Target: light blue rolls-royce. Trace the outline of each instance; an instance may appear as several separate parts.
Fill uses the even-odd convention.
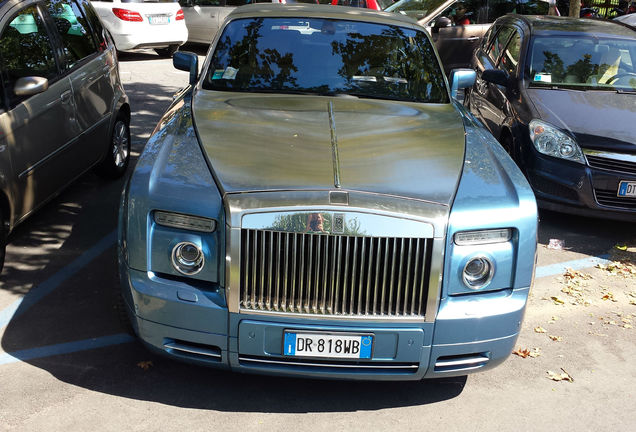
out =
[[[427,32],[408,17],[356,9],[300,5],[259,4],[235,9],[219,32],[199,73],[196,55],[175,53],[174,66],[189,71],[191,85],[179,93],[150,138],[122,195],[119,230],[119,263],[123,307],[136,334],[147,347],[175,359],[242,372],[324,378],[406,380],[466,374],[496,366],[509,357],[519,333],[533,277],[536,250],[537,214],[535,199],[526,180],[501,146],[452,96],[474,83],[474,71],[455,70],[448,85]]]

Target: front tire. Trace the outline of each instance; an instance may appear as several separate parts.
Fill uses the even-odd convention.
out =
[[[177,52],[179,48],[179,45],[170,45],[169,47],[165,48],[156,48],[155,50],[156,52],[160,57],[171,58],[175,52]]]
[[[129,163],[131,147],[131,142],[129,122],[122,113],[119,113],[116,119],[112,129],[107,153],[103,160],[97,167],[97,173],[103,177],[114,179],[120,177],[125,173]]]

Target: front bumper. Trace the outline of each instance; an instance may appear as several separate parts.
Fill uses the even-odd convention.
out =
[[[130,269],[120,262],[121,280],[130,318],[139,338],[151,349],[166,356],[193,363],[241,372],[302,377],[374,380],[410,380],[461,375],[494,367],[504,361],[511,353],[519,333],[529,289],[507,290],[475,295],[451,297],[442,300],[435,322],[347,320],[304,319],[281,315],[277,317],[228,312],[222,290],[208,287],[202,288],[158,277],[154,274]],[[371,333],[375,335],[372,360],[320,360],[282,356],[282,336],[285,329],[312,331]]]
[[[131,51],[143,49],[158,48],[165,48],[174,45],[181,46],[188,40],[188,32],[186,26],[181,22],[173,23],[169,25],[157,26],[151,26],[144,22],[137,26],[132,23],[126,23],[122,22],[116,26],[111,26],[109,30],[114,40],[117,49],[121,51]]]
[[[598,168],[566,161],[538,154],[533,148],[525,161],[525,171],[529,181],[535,193],[539,206],[546,209],[585,216],[629,221],[633,221],[636,217],[636,198],[622,198],[617,196],[620,181],[636,181],[636,175]]]

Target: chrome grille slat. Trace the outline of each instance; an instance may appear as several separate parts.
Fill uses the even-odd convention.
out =
[[[357,313],[359,316],[362,312],[361,308],[362,306],[362,297],[364,290],[364,281],[365,269],[366,261],[365,263],[366,253],[366,240],[363,236],[361,239],[361,245],[360,268],[360,273],[358,287],[357,309]]]
[[[293,236],[292,246],[293,244],[292,253],[292,270],[290,274],[291,284],[291,296],[288,302],[288,306],[291,312],[294,312],[294,308],[295,304],[294,303],[296,287],[296,279],[295,274],[296,276],[297,258],[297,238],[298,234],[294,233]]]
[[[254,229],[243,229],[241,233],[240,294],[240,309],[246,311],[279,312],[311,315],[400,318],[425,317],[432,242],[424,238],[400,238],[341,235],[328,235],[316,233],[287,233]]]
[[[384,260],[382,284],[381,297],[381,307],[380,314],[383,314],[384,310],[385,310],[386,286],[387,275],[389,270],[388,265],[389,238],[386,238],[385,241]]]
[[[350,293],[349,311],[349,315],[354,315],[354,306],[356,287],[356,277],[358,273],[357,270],[358,247],[358,243],[359,238],[352,237],[354,245],[353,248],[353,264],[351,268],[351,283],[349,284],[351,288]]]
[[[272,284],[274,275],[273,268],[275,257],[273,253],[274,243],[274,234],[276,234],[272,232],[268,234],[270,238],[269,244],[268,257],[267,264],[268,262],[268,271],[270,276],[269,281],[267,285],[267,293],[266,308],[271,311],[272,305]]]

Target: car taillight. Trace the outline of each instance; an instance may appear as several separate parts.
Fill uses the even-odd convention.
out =
[[[142,16],[137,12],[125,9],[113,8],[112,10],[115,15],[120,19],[124,21],[140,22],[144,21],[143,20]]]
[[[180,8],[176,14],[175,20],[183,20],[185,19],[183,10],[181,9]]]

